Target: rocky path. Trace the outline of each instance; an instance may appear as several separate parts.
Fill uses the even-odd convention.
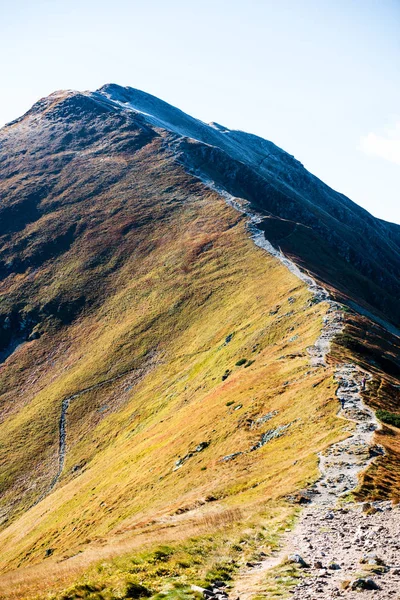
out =
[[[325,510],[319,506],[311,506],[304,511],[300,521],[293,534],[292,545],[308,566],[302,569],[305,577],[295,589],[292,597],[296,600],[329,600],[342,597],[347,600],[359,598],[362,591],[366,598],[372,597],[376,600],[400,600],[400,506],[393,507],[387,502],[359,505],[350,505],[345,508]]]
[[[400,509],[388,503],[359,504],[348,504],[345,508],[337,506],[339,498],[357,487],[359,473],[366,468],[374,458],[384,451],[377,446],[372,445],[373,434],[378,426],[374,413],[363,404],[361,393],[365,374],[359,372],[354,365],[346,364],[338,368],[335,375],[338,382],[337,395],[341,406],[338,415],[355,424],[354,430],[348,438],[331,446],[319,456],[320,479],[311,489],[313,502],[302,514],[293,533],[282,540],[282,548],[276,556],[268,557],[254,568],[242,570],[231,593],[232,598],[246,600],[263,595],[263,581],[267,572],[289,558],[303,567],[304,579],[292,592],[295,600],[326,600],[337,597],[356,598],[363,586],[370,586],[377,600],[391,598],[400,599]],[[360,591],[352,590],[351,586],[360,585]]]
[[[263,581],[267,572],[287,559],[298,564],[304,572],[304,578],[291,592],[296,600],[326,600],[344,595],[348,599],[359,597],[359,592],[372,593],[377,600],[393,598],[400,600],[400,519],[400,510],[387,503],[376,503],[372,506],[351,504],[344,508],[338,507],[339,498],[357,488],[358,477],[383,450],[373,444],[373,434],[379,426],[373,411],[365,406],[362,399],[362,393],[372,376],[351,364],[341,364],[336,368],[335,377],[338,384],[336,395],[338,399],[338,417],[348,420],[350,433],[347,438],[333,445],[319,455],[320,478],[311,489],[311,504],[301,517],[292,535],[282,540],[283,547],[277,554],[267,557],[255,567],[245,568],[240,573],[230,594],[231,598],[246,600],[263,596]],[[249,203],[233,197],[223,190],[216,189],[212,181],[205,184],[219,193],[227,203],[248,217],[248,230],[255,244],[274,256],[296,276],[306,284],[317,302],[324,301],[329,304],[320,336],[309,352],[311,366],[315,369],[326,366],[326,357],[335,336],[343,330],[344,322],[342,307],[331,299],[328,292],[266,240],[264,234],[257,226],[263,217],[251,211]]]
[[[367,467],[376,456],[383,454],[383,449],[373,444],[373,436],[379,426],[373,411],[364,405],[361,394],[363,386],[367,385],[370,376],[360,371],[352,364],[344,364],[336,369],[335,375],[338,385],[336,393],[341,407],[338,416],[349,421],[354,424],[354,430],[348,438],[331,446],[324,452],[319,455],[319,466],[321,473],[321,478],[317,483],[315,489],[317,496],[314,501],[321,505],[333,506],[339,497],[356,488],[358,484],[358,474]]]

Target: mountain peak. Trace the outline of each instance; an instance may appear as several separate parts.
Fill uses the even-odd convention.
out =
[[[195,139],[207,143],[211,143],[214,141],[209,126],[199,120],[192,117],[181,110],[153,95],[131,87],[123,87],[116,84],[106,84],[93,93],[93,97],[105,99],[122,109],[134,111],[143,115],[146,121],[157,127],[163,128],[177,135]]]

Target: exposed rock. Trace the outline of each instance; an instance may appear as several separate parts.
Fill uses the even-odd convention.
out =
[[[261,437],[260,441],[250,448],[250,452],[256,450],[260,448],[273,439],[281,437],[289,427],[290,427],[291,423],[285,425],[279,426],[275,429],[267,430]]]
[[[375,565],[383,566],[385,565],[385,561],[375,553],[371,553],[369,554],[364,556],[360,559],[360,563],[362,564]]]
[[[200,452],[207,448],[209,446],[210,442],[206,441],[202,441],[195,449],[194,452]]]
[[[309,490],[300,490],[300,491],[287,497],[288,500],[295,503],[302,504],[309,504],[311,503],[314,496],[313,492]],[[297,464],[296,460],[293,464]]]
[[[293,554],[289,556],[288,559],[290,562],[298,564],[300,567],[305,568],[309,568],[309,564],[298,554]]]
[[[278,411],[276,410],[274,410],[261,417],[256,420],[256,426],[259,426],[263,424],[271,419],[277,415],[278,415]]]
[[[75,473],[79,471],[83,468],[84,464],[83,462],[83,464],[79,463],[79,464],[74,465],[71,470],[73,474],[74,473]]]
[[[210,442],[206,441],[204,441],[199,444],[196,447],[193,451],[191,451],[183,457],[179,458],[175,463],[175,465],[173,469],[173,471],[175,471],[180,468],[183,464],[197,453],[201,452],[207,448],[210,444]]]
[[[375,445],[369,447],[369,453],[371,458],[373,457],[382,456],[384,453],[384,449],[380,446],[376,444]]]
[[[381,588],[371,579],[369,579],[359,578],[353,581],[352,581],[350,586],[352,591],[359,590],[378,590]]]
[[[220,459],[222,463],[223,462],[228,462],[237,458],[238,456],[243,455],[243,452],[239,452],[233,453],[224,457]]]

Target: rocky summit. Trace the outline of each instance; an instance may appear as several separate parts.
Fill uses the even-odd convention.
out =
[[[104,600],[151,597],[158,600],[282,598],[397,598],[400,584],[399,528],[400,444],[400,225],[380,221],[308,172],[298,160],[268,140],[215,123],[207,124],[142,91],[109,83],[95,92],[58,91],[39,101],[24,115],[0,129],[0,599]]]

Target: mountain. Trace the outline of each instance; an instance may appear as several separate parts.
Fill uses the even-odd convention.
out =
[[[396,496],[400,479],[399,389],[400,381],[400,227],[375,218],[308,172],[297,160],[269,141],[213,123],[207,125],[147,93],[111,84],[93,92],[62,91],[49,95],[0,131],[0,479],[1,555],[0,598],[121,598],[150,596],[169,586],[189,598],[188,584],[234,579],[242,566],[277,547],[283,530],[292,526],[300,502],[318,498],[324,510],[340,497],[385,501]]]

